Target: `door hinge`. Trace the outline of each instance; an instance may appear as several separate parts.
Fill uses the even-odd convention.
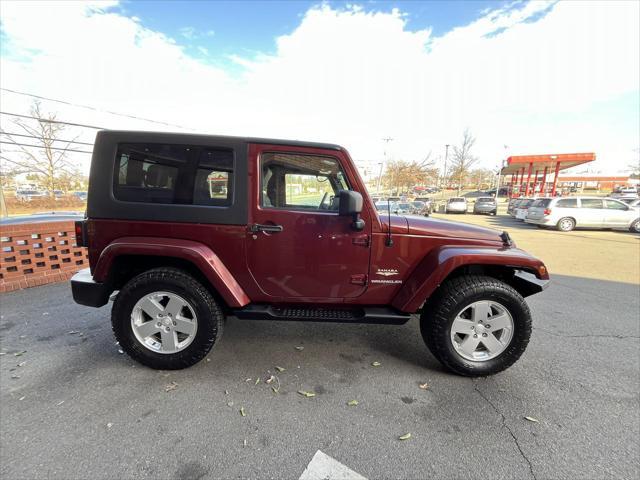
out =
[[[367,283],[367,274],[355,274],[350,276],[350,283],[356,285],[366,285]]]
[[[355,245],[368,247],[369,245],[369,236],[367,235],[360,235],[352,238],[352,243]]]

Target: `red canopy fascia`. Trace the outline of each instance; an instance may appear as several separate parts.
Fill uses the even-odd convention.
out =
[[[511,156],[507,158],[507,165],[503,167],[501,171],[502,175],[515,174],[524,170],[526,173],[531,163],[534,173],[535,170],[542,171],[546,167],[549,172],[554,172],[558,164],[558,170],[562,170],[566,169],[594,161],[596,157],[595,153],[571,153],[569,154],[553,154]]]

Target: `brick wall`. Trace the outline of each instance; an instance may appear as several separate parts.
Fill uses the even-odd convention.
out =
[[[0,265],[0,292],[6,292],[56,282],[68,280],[78,270],[89,267],[86,248],[76,246],[75,241],[74,222],[66,221],[35,223],[15,225],[5,225],[0,227],[0,246],[1,250]]]

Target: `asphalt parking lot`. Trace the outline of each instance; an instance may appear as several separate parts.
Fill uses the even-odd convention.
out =
[[[367,478],[537,478],[637,478],[640,473],[640,237],[626,232],[579,231],[564,233],[536,229],[506,217],[440,216],[508,230],[518,245],[543,258],[552,273],[553,284],[544,293],[528,299],[534,315],[534,333],[527,352],[513,368],[491,378],[467,379],[445,372],[422,344],[416,318],[403,327],[228,320],[224,337],[205,361],[185,371],[164,372],[147,369],[120,354],[109,325],[109,305],[97,310],[74,304],[66,283],[0,295],[0,475],[6,479],[163,478],[299,478],[318,449]],[[278,384],[264,382],[271,374],[278,376]],[[315,392],[316,397],[302,397],[298,390]],[[398,438],[411,432],[408,441]]]

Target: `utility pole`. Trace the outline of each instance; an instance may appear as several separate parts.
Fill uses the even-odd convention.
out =
[[[377,186],[377,192],[378,196],[380,194],[381,180],[382,173],[383,169],[383,165],[386,164],[387,158],[387,151],[388,144],[389,142],[395,140],[391,137],[387,137],[382,139],[385,143],[385,146],[383,152],[383,156],[384,158],[383,163],[380,163],[380,167]]]
[[[450,144],[446,144],[445,147],[445,159],[444,163],[443,180],[443,190],[442,194],[444,195],[444,190],[446,186],[447,180],[447,168],[448,154],[448,150],[450,146]]]

